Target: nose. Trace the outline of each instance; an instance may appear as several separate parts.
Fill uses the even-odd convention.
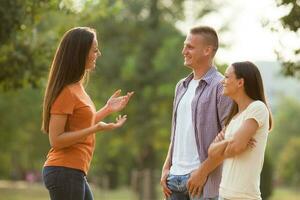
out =
[[[98,49],[98,52],[97,57],[101,57],[102,55],[102,54]]]
[[[223,85],[225,82],[225,78],[223,78],[221,82]]]

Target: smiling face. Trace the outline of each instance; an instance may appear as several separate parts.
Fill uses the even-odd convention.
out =
[[[87,70],[94,69],[96,64],[96,59],[97,61],[98,56],[101,56],[101,53],[98,48],[98,42],[96,36],[95,36],[87,58],[85,67]]]
[[[207,60],[211,58],[212,48],[209,44],[208,46],[205,41],[203,36],[199,34],[188,34],[185,41],[184,42],[184,46],[182,52],[182,53],[184,57],[184,65],[190,68],[194,69],[202,65],[200,63],[207,62]]]
[[[227,96],[232,97],[236,95],[242,88],[243,90],[244,81],[241,77],[239,80],[236,76],[234,69],[234,68],[232,65],[228,67],[225,72],[225,77],[222,82],[223,86],[223,94]]]

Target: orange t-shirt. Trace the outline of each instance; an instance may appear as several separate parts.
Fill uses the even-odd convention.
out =
[[[52,105],[50,112],[52,114],[60,114],[68,116],[65,128],[65,132],[73,131],[77,131],[82,129],[87,128],[95,124],[95,120],[96,110],[94,105],[92,101],[85,91],[83,87],[80,83],[76,83],[67,86],[63,89]],[[93,154],[95,145],[95,134],[91,134],[71,146],[59,149],[51,148],[47,156],[47,159],[44,166],[62,166],[81,170],[87,174]]]

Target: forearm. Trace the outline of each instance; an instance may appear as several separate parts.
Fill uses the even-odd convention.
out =
[[[211,144],[208,150],[208,157],[213,158],[223,156],[226,149],[228,145],[229,141],[227,140],[221,140],[223,141],[213,143]]]
[[[199,174],[202,176],[207,176],[223,162],[225,158],[224,153],[225,150],[228,144],[228,142],[227,140],[223,140],[223,141],[212,143],[209,148],[208,153],[209,154],[207,159],[202,163],[201,164],[198,170]]]
[[[247,149],[247,146],[246,145],[236,144],[239,143],[235,141],[231,141],[231,143],[230,141],[224,151],[224,156],[228,158],[229,157],[233,157],[242,153]]]
[[[171,166],[171,145],[170,143],[169,147],[166,159],[165,160],[164,164],[162,169],[165,170],[165,169],[169,170]]]
[[[102,107],[98,112],[97,110],[96,116],[95,123],[97,123],[101,121],[107,116],[112,113],[111,112],[108,108],[109,107],[106,106]]]
[[[81,130],[69,132],[66,132],[62,133],[55,137],[55,139],[50,137],[50,143],[52,147],[53,148],[58,149],[70,146],[76,143],[85,137],[90,136],[88,135],[94,134],[97,130],[98,132],[97,125],[97,124],[92,126]]]
[[[220,156],[220,157],[211,158],[209,157],[202,163],[201,164],[199,168],[198,167],[198,172],[201,176],[206,177],[214,170],[223,162],[225,158],[224,156]]]

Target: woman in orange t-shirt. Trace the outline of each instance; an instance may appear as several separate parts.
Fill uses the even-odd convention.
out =
[[[86,92],[82,84],[85,76],[90,70],[94,69],[97,57],[102,55],[98,49],[98,44],[95,30],[87,27],[77,27],[66,32],[61,41],[57,50],[50,70],[49,77],[44,99],[43,110],[43,117],[42,130],[49,135],[49,139],[51,146],[50,150],[43,168],[43,180],[52,200],[89,200],[94,199],[86,178],[95,147],[95,132],[111,130],[122,126],[126,120],[126,116],[119,116],[114,123],[107,123],[100,121],[110,114],[121,110],[126,106],[133,92],[128,93],[124,96],[120,96],[120,90],[116,91],[109,99],[104,107],[97,111],[92,101]]]

